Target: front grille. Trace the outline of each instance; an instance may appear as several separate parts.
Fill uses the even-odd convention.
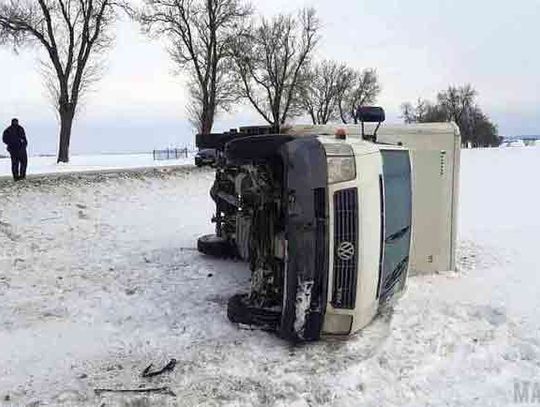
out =
[[[334,263],[332,304],[335,308],[346,309],[354,309],[356,297],[358,254],[358,192],[356,188],[352,188],[339,191],[334,194]]]

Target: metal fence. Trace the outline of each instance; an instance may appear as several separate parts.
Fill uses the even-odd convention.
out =
[[[153,160],[173,160],[181,158],[188,158],[188,148],[169,148],[164,150],[153,150]]]

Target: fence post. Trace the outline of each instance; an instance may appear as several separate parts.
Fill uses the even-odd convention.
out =
[[[169,148],[162,150],[153,150],[152,152],[153,160],[162,160],[179,159],[184,157],[187,158],[189,157],[189,151],[187,147],[182,148],[178,148]]]

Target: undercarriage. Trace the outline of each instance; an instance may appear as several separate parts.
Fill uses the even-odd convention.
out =
[[[285,338],[295,340],[314,340],[320,337],[325,300],[326,274],[325,214],[324,189],[326,182],[326,160],[320,144],[313,138],[296,139],[285,135],[265,135],[253,137],[241,137],[226,144],[220,151],[216,173],[216,179],[210,193],[217,206],[213,221],[216,226],[216,236],[212,238],[214,243],[209,244],[210,237],[204,237],[206,242],[199,241],[199,251],[215,255],[217,245],[221,245],[220,255],[238,258],[248,263],[251,271],[251,281],[246,293],[237,295],[229,299],[228,316],[232,322],[256,326],[277,332]]]
[[[281,307],[282,297],[285,240],[284,239],[284,217],[282,197],[283,191],[278,169],[268,164],[251,164],[221,170],[212,189],[211,194],[216,203],[216,214],[215,218],[217,234],[225,238],[234,245],[236,256],[249,263],[252,274],[249,303],[255,307],[274,309]]]

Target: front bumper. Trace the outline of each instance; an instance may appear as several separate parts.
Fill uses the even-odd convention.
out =
[[[323,145],[314,137],[303,137],[286,143],[281,147],[280,152],[285,168],[285,189],[288,201],[286,219],[286,237],[288,244],[282,317],[279,332],[282,337],[291,340],[311,341],[319,339],[322,331],[327,299],[329,257],[327,183],[327,162]]]

